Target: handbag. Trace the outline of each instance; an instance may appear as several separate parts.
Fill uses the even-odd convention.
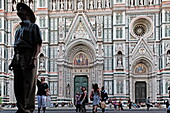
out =
[[[90,96],[90,100],[93,101],[94,100],[93,97],[93,92],[91,92]]]
[[[101,109],[102,108],[106,108],[106,105],[104,101],[100,102]]]

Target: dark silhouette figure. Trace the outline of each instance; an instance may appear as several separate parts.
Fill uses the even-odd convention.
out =
[[[10,65],[9,66],[9,70],[13,70],[14,74],[14,90],[18,109],[16,113],[33,113],[33,112],[35,108],[35,97],[36,77],[36,62],[37,56],[40,51],[40,49],[42,41],[38,25],[35,24],[35,16],[33,12],[30,8],[30,7],[23,3],[18,3],[16,8],[17,10],[17,14],[20,18],[23,21],[20,23],[21,27],[16,32],[15,36],[14,51],[14,56],[12,61]]]

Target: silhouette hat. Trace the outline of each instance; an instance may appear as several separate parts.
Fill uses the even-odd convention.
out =
[[[16,7],[17,8],[17,12],[18,11],[21,9],[25,10],[27,13],[28,11],[28,13],[30,17],[30,21],[33,23],[35,23],[35,19],[36,21],[34,13],[30,8],[29,6],[24,3],[18,3]],[[18,16],[20,17],[19,14]]]

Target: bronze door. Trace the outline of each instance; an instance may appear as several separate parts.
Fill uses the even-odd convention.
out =
[[[79,93],[81,93],[80,87],[83,86],[85,86],[87,91],[88,91],[88,77],[86,76],[76,76],[74,80],[74,92],[75,94],[78,90]]]
[[[136,82],[135,85],[135,102],[138,103],[142,103],[140,102],[145,103],[146,99],[146,82]]]

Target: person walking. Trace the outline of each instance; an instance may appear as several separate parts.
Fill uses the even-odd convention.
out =
[[[36,78],[36,63],[37,55],[39,54],[42,42],[42,41],[39,28],[37,24],[35,24],[35,16],[33,12],[30,8],[30,7],[23,3],[18,3],[16,8],[17,10],[17,14],[21,20],[22,22],[20,23],[21,27],[17,30],[15,34],[14,51],[14,56],[10,65],[9,66],[9,70],[13,70],[14,74],[14,91],[17,103],[17,109],[16,113],[33,113],[33,112],[35,108],[35,98]]]
[[[149,111],[150,107],[152,107],[151,103],[150,102],[150,98],[149,96],[146,100],[147,111]]]
[[[104,88],[104,86],[102,86],[101,91],[101,104],[102,112],[104,113],[105,111],[106,103],[107,98],[108,100],[108,95]]]
[[[78,92],[76,92],[75,98],[75,102],[76,112],[80,112],[80,93]]]
[[[122,99],[120,97],[119,102],[119,109],[120,111],[123,110]]]
[[[46,108],[47,104],[47,98],[48,88],[49,88],[47,83],[45,83],[45,78],[43,77],[41,77],[41,81],[40,82],[37,78],[37,85],[38,89],[37,94],[38,108],[38,113],[40,113],[40,112],[42,106],[43,112],[44,113],[45,113]]]
[[[93,113],[97,113],[97,107],[100,103],[100,91],[97,83],[96,82],[93,86],[93,88],[91,92],[92,94],[90,95],[93,95]]]
[[[86,87],[82,86],[81,89],[82,93],[81,91],[80,100],[81,109],[79,109],[83,112],[86,112],[86,107],[85,106],[88,102],[88,97],[86,89]]]
[[[113,102],[114,108],[114,110],[117,110],[117,102],[115,97]]]
[[[129,106],[129,110],[133,109],[132,108],[132,103],[130,99],[128,100]]]

